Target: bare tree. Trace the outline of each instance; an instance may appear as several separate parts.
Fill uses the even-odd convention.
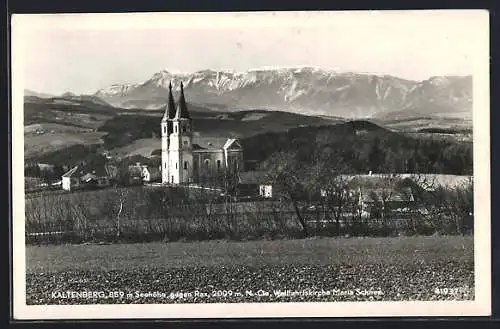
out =
[[[419,203],[421,208],[420,213],[427,224],[435,230],[439,232],[446,233],[463,234],[473,228],[473,185],[472,178],[454,187],[444,186],[438,183],[435,176],[427,175],[416,175],[411,178],[415,183],[415,200]]]
[[[274,190],[275,187],[283,192],[283,196],[287,198],[293,206],[297,219],[301,225],[304,236],[308,236],[308,230],[306,222],[299,206],[299,200],[303,197],[304,187],[303,179],[304,177],[304,165],[297,159],[295,154],[288,152],[277,152],[270,157],[266,162],[265,166],[268,170],[267,177],[271,182]]]
[[[391,218],[392,212],[392,202],[395,198],[398,193],[401,195],[398,185],[401,181],[400,175],[396,174],[381,174],[376,176],[380,181],[375,183],[368,189],[369,197],[372,201],[374,206],[374,210],[378,213],[378,216],[381,220],[383,227],[387,227],[388,223]]]
[[[218,192],[219,195],[213,194],[209,204],[213,205],[213,203],[218,196],[222,197],[222,201],[223,209],[219,209],[218,216],[225,218],[225,222],[226,232],[230,233],[234,231],[235,217],[235,201],[237,197],[237,188],[239,180],[238,173],[230,168],[224,168],[215,174],[212,180],[211,188]]]
[[[115,227],[115,237],[117,238],[121,237],[122,227],[122,220],[125,214],[129,191],[127,188],[120,187],[115,185],[113,189],[113,193],[111,197],[112,205],[112,211],[114,215]]]
[[[434,224],[436,229],[444,233],[464,234],[468,231],[473,229],[473,214],[474,210],[473,189],[472,180],[460,185],[453,187],[438,186],[436,189],[430,192],[426,200],[426,205],[429,210],[427,215]]]
[[[317,154],[313,155],[313,161],[308,171],[308,177],[306,185],[310,193],[319,194],[322,207],[324,210],[324,215],[331,222],[335,222],[336,235],[340,235],[341,229],[341,221],[350,200],[350,193],[349,178],[343,174],[346,168],[341,158],[339,157]]]

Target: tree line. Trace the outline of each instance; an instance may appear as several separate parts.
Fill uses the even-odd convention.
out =
[[[25,177],[30,177],[41,178],[44,183],[50,184],[56,180],[60,180],[62,175],[64,174],[67,169],[62,165],[55,165],[52,167],[42,168],[36,163],[29,162],[25,165],[24,172]]]
[[[381,173],[397,172],[402,173],[424,173],[470,175],[473,169],[473,154],[472,143],[424,137],[413,137],[389,131],[372,123],[362,121],[330,126],[297,128],[284,132],[265,133],[247,138],[242,141],[245,159],[256,160],[261,163],[278,151],[295,152],[300,160],[311,163],[313,153],[321,152],[327,155],[333,155],[347,164],[351,173],[366,173],[370,171]]]

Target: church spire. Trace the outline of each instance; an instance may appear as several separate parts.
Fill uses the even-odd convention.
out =
[[[169,86],[169,91],[168,102],[166,106],[164,115],[162,121],[165,121],[169,119],[173,119],[175,116],[176,111],[175,106],[175,104],[172,92],[172,85],[170,81]]]
[[[183,84],[181,81],[180,88],[180,94],[177,106],[177,111],[175,117],[177,119],[181,118],[190,119],[190,117],[185,99],[183,88]]]

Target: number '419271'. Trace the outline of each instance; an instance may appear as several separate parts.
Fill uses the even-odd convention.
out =
[[[464,287],[460,287],[450,288],[444,287],[446,288],[435,288],[434,292],[435,294],[444,295],[453,295],[460,294],[466,292],[466,288]]]

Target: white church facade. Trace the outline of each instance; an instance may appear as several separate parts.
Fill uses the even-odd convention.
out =
[[[188,110],[184,94],[183,84],[181,82],[179,99],[176,105],[174,101],[171,83],[169,87],[169,93],[168,100],[161,123],[161,150],[162,164],[161,169],[162,183],[172,185],[192,183],[202,183],[229,171],[236,173],[243,169],[243,150],[241,144],[236,138],[206,137],[194,136],[192,119]]]

